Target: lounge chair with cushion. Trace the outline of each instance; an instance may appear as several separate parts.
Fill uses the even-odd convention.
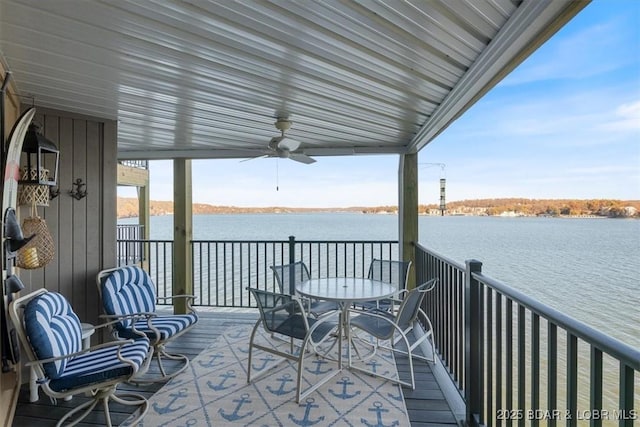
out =
[[[147,381],[166,381],[188,368],[189,360],[187,356],[180,354],[171,354],[166,351],[165,347],[167,343],[185,333],[197,323],[198,317],[191,304],[194,299],[193,295],[177,295],[160,299],[156,298],[155,286],[147,272],[138,266],[126,266],[117,268],[104,270],[98,273],[97,282],[99,292],[105,317],[110,320],[120,320],[113,324],[112,334],[116,337],[122,339],[128,339],[136,335],[138,330],[143,332],[151,341],[160,372],[160,377],[147,379]],[[156,310],[157,300],[172,300],[174,299],[186,299],[188,314],[159,314]],[[165,369],[163,359],[178,360],[178,367],[168,374]]]
[[[80,404],[64,415],[56,425],[60,426],[68,422],[73,425],[83,420],[99,402],[104,406],[105,425],[112,426],[109,402],[112,401],[124,405],[139,407],[134,423],[147,413],[148,401],[139,394],[118,392],[116,387],[125,382],[134,381],[147,370],[153,351],[148,339],[142,334],[133,336],[129,339],[109,342],[83,349],[81,324],[79,319],[64,296],[58,293],[41,289],[17,299],[10,304],[9,312],[29,362],[27,364],[34,369],[38,383],[47,395],[54,399],[65,399],[78,394],[84,394],[91,397],[85,402]],[[106,323],[94,327],[99,329],[110,325]]]

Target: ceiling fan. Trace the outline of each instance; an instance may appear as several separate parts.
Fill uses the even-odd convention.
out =
[[[281,135],[271,139],[268,145],[269,152],[261,157],[274,157],[287,158],[305,164],[311,164],[317,161],[316,160],[302,153],[298,153],[294,152],[300,147],[300,142],[291,138],[286,136],[285,133],[291,126],[292,122],[285,118],[278,118],[274,124],[276,128],[281,131]]]

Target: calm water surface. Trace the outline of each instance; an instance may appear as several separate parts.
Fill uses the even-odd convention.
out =
[[[450,259],[461,262],[473,258],[482,262],[484,273],[532,296],[537,299],[633,346],[640,347],[640,296],[640,221],[617,219],[589,219],[473,217],[446,216],[442,217],[419,217],[420,244]],[[291,234],[302,240],[394,240],[398,238],[397,215],[367,215],[352,213],[323,213],[315,214],[194,215],[194,239],[199,240],[286,240]],[[151,239],[172,239],[172,216],[151,217]],[[137,223],[137,219],[127,219],[120,223]]]

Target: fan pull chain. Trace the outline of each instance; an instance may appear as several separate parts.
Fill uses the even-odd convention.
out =
[[[279,160],[280,159],[276,158],[276,191],[279,191]]]

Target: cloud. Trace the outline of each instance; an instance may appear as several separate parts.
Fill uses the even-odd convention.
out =
[[[640,131],[640,101],[634,101],[636,102],[626,103],[619,106],[613,111],[609,117],[605,117],[600,124],[596,125],[595,129],[608,132],[617,132],[636,131],[635,135],[637,141],[640,140],[640,135],[637,131]]]

